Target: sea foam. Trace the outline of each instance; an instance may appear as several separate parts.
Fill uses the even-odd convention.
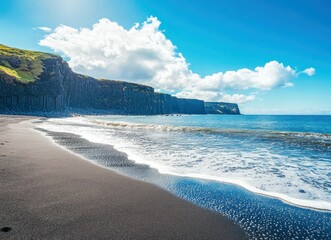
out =
[[[78,134],[92,142],[114,145],[117,150],[127,153],[130,159],[140,164],[146,164],[162,173],[199,179],[204,179],[235,184],[255,193],[281,199],[290,204],[308,208],[331,211],[330,168],[330,134],[306,132],[290,132],[243,129],[214,129],[209,127],[179,126],[137,123],[118,121],[103,121],[94,118],[74,117],[76,118],[56,119],[44,123],[42,127],[52,131],[67,132]]]

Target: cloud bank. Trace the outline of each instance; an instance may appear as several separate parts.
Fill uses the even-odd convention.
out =
[[[133,27],[127,30],[117,23],[104,18],[90,28],[77,29],[64,25],[60,25],[53,30],[43,27],[45,31],[51,31],[38,44],[48,47],[69,58],[69,65],[74,71],[100,78],[104,78],[124,80],[146,84],[162,90],[174,92],[179,97],[197,98],[209,101],[225,101],[242,103],[254,100],[255,94],[245,95],[240,93],[231,95],[225,93],[228,89],[240,91],[253,89],[262,90],[270,90],[276,88],[293,86],[292,81],[301,73],[311,76],[315,74],[315,68],[308,68],[301,72],[297,72],[297,70],[276,61],[271,61],[252,70],[245,68],[233,71],[220,72],[205,76],[201,76],[191,71],[185,58],[159,28],[161,23],[156,17],[150,17],[141,24],[136,23]]]

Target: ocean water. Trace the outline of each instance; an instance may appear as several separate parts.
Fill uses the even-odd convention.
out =
[[[49,131],[75,134],[92,143],[103,144],[103,148],[98,148],[100,153],[91,155],[78,146],[71,150],[79,149],[78,153],[102,165],[110,167],[126,175],[156,184],[189,201],[227,216],[242,226],[251,239],[331,239],[331,116],[268,116],[246,115],[193,115],[151,116],[118,116],[93,116],[51,119],[45,121],[37,126]],[[153,171],[142,170],[138,167],[132,168],[113,166],[104,154],[107,144],[126,154],[136,166],[146,166]],[[63,140],[61,145],[70,148]]]

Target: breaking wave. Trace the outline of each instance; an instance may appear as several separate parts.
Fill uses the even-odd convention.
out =
[[[237,129],[224,129],[207,127],[164,125],[126,122],[122,121],[101,120],[93,118],[77,118],[55,119],[45,122],[42,126],[50,131],[65,132],[77,134],[92,142],[112,145],[118,150],[126,153],[131,160],[139,164],[145,164],[157,170],[161,173],[200,179],[210,180],[238,185],[252,192],[280,199],[290,204],[313,209],[331,211],[331,176],[329,171],[331,167],[331,134],[304,132],[288,132],[265,130]]]
[[[271,131],[256,130],[236,129],[227,129],[207,128],[201,127],[179,126],[148,124],[125,122],[118,121],[114,122],[110,121],[90,120],[91,123],[104,126],[115,128],[139,129],[144,130],[148,130],[165,131],[169,132],[171,131],[192,132],[210,134],[234,135],[241,136],[261,137],[266,139],[283,140],[287,142],[300,143],[307,143],[311,145],[317,145],[321,147],[331,148],[331,134],[316,133],[310,132],[293,132]]]

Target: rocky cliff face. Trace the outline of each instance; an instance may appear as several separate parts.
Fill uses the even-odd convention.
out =
[[[50,58],[43,61],[44,65],[43,72],[41,73],[36,81],[26,82],[18,81],[14,76],[7,74],[0,69],[0,110],[23,111],[60,111],[64,110],[65,106],[64,86],[63,86],[62,82],[64,78],[64,68],[65,64],[60,57],[55,58]],[[2,58],[0,54],[0,61]]]
[[[209,114],[240,114],[240,111],[238,105],[234,103],[216,102],[205,102],[204,104],[206,113]]]
[[[66,105],[71,107],[80,108],[89,108],[107,110],[111,110],[117,113],[128,114],[146,114],[144,115],[177,113],[186,114],[205,114],[204,102],[200,100],[190,99],[180,99],[167,94],[160,93],[156,93],[152,87],[145,86],[137,84],[120,81],[102,80],[97,80],[93,78],[71,73],[63,82],[65,93]]]
[[[122,114],[143,114],[147,115],[158,114],[170,114],[174,113],[183,114],[194,114],[219,113],[219,107],[216,108],[200,100],[192,99],[185,99],[177,98],[168,94],[156,93],[152,87],[120,81],[106,80],[99,80],[72,72],[67,63],[60,57],[55,55],[10,48],[0,44],[0,111],[26,112],[37,111],[47,112],[54,111],[64,111],[66,107],[85,109],[97,109],[115,112]],[[222,110],[222,113],[239,113],[238,106],[235,104],[236,111],[226,111]],[[235,109],[233,104],[226,109]],[[226,107],[226,102],[221,104]]]

